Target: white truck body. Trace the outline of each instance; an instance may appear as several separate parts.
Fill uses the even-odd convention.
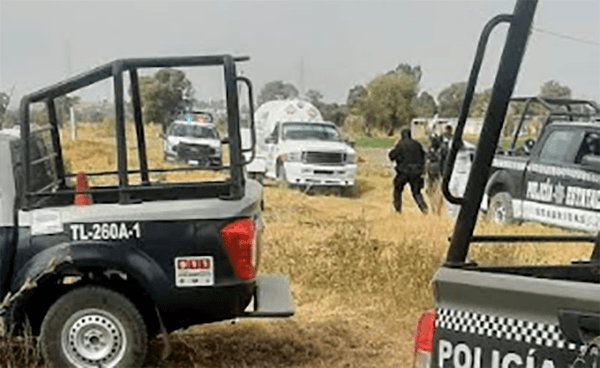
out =
[[[324,121],[318,109],[313,105],[305,101],[296,99],[271,101],[260,106],[255,113],[256,147],[256,154],[254,159],[247,167],[247,172],[256,176],[263,176],[284,181],[291,185],[308,186],[321,186],[350,187],[355,185],[356,166],[355,162],[356,156],[354,149],[341,139],[336,126],[332,123]],[[309,138],[305,139],[291,139],[284,133],[291,123],[295,128],[308,131],[312,129],[321,130],[334,134],[326,139]],[[250,129],[242,129],[242,140],[244,148],[250,148]]]

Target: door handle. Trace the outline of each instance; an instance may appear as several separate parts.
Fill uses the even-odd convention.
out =
[[[600,336],[600,313],[568,309],[561,309],[558,314],[559,326],[566,340],[573,342],[588,342],[596,337]]]

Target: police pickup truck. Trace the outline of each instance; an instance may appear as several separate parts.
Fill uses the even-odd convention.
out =
[[[463,198],[450,196],[447,187],[458,145],[453,143],[444,175],[444,194],[449,201],[461,205],[445,261],[432,278],[433,308],[421,316],[417,322],[414,350],[416,367],[463,368],[556,368],[597,367],[599,363],[600,333],[600,242],[599,236],[575,235],[474,235],[482,201],[492,169],[492,165],[508,107],[526,47],[538,0],[517,0],[512,14],[495,16],[487,25],[482,33],[454,137],[454,143],[461,139],[488,37],[497,24],[510,23],[486,115]],[[503,166],[505,170],[519,170],[524,179],[517,182],[526,187],[511,193],[524,193],[522,210],[537,218],[565,218],[582,227],[592,217],[593,195],[587,195],[595,174],[593,169],[583,169],[593,165],[596,157],[581,145],[598,132],[594,123],[567,122],[548,125],[530,157],[525,160],[496,161],[496,167]],[[566,243],[583,242],[595,244],[590,259],[559,265],[506,266],[502,265],[486,266],[478,264],[470,252],[471,243],[516,243],[521,242],[562,242]],[[551,148],[552,144],[559,145],[563,150]],[[565,160],[573,160],[565,167]]]
[[[523,221],[531,221],[573,229],[600,232],[600,111],[593,101],[533,97],[524,99],[511,100],[526,102],[526,108],[536,103],[548,108],[548,112],[541,127],[541,131],[536,141],[528,139],[522,149],[515,150],[516,133],[509,149],[496,155],[492,163],[491,175],[486,188],[482,208],[493,222],[508,223]],[[522,125],[524,119],[520,120],[518,127]],[[522,117],[526,116],[527,111],[523,111]]]
[[[142,364],[147,351],[148,336],[197,324],[241,317],[286,317],[294,314],[286,276],[257,275],[263,226],[261,217],[262,185],[243,176],[244,161],[239,132],[238,84],[246,85],[252,102],[250,80],[236,74],[236,64],[249,58],[217,55],[118,60],[23,97],[20,106],[20,128],[0,130],[0,297],[3,301],[0,307],[4,331],[20,332],[25,324],[37,335],[42,354],[51,365],[59,367],[136,367]],[[230,163],[219,167],[228,178],[218,181],[166,183],[152,180],[155,172],[203,170],[207,168],[188,166],[176,169],[149,169],[137,74],[139,68],[204,66],[220,67],[224,71]],[[55,103],[55,98],[108,78],[114,82],[116,121],[117,172],[69,173],[64,160]],[[123,76],[130,74],[136,140],[126,140]],[[31,105],[38,102],[46,104],[49,124],[42,126],[32,123],[29,114]],[[118,186],[90,186],[92,178],[108,176],[118,177]],[[128,167],[127,152],[136,149],[139,169]]]

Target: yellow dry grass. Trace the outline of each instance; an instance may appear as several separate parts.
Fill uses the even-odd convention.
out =
[[[174,367],[407,367],[411,364],[412,330],[419,314],[432,306],[430,283],[431,277],[444,258],[454,221],[446,216],[422,215],[413,203],[407,187],[405,193],[405,211],[400,215],[391,211],[391,172],[380,160],[385,150],[359,150],[362,159],[358,174],[360,197],[356,199],[304,194],[298,191],[270,186],[265,187],[265,230],[259,272],[285,273],[289,276],[296,307],[296,316],[284,321],[240,321],[235,324],[220,324],[194,327],[170,335],[174,350],[167,360],[160,360],[160,341],[154,341],[147,362],[148,366]],[[589,257],[590,246],[572,245],[529,245],[474,246],[469,258],[482,263],[522,264],[563,263]],[[65,152],[72,168],[82,169],[112,164],[113,151],[107,151],[109,139],[84,126],[79,132],[85,142],[99,140],[102,144],[65,142]],[[549,234],[563,231],[537,225],[501,226],[479,221],[476,233],[513,234]],[[149,134],[149,157],[162,162],[162,150],[158,139]]]

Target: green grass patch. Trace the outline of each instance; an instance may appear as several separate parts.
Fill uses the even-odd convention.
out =
[[[373,137],[361,137],[356,140],[356,146],[359,147],[382,148],[391,148],[395,143],[398,138],[392,137],[379,138]]]

